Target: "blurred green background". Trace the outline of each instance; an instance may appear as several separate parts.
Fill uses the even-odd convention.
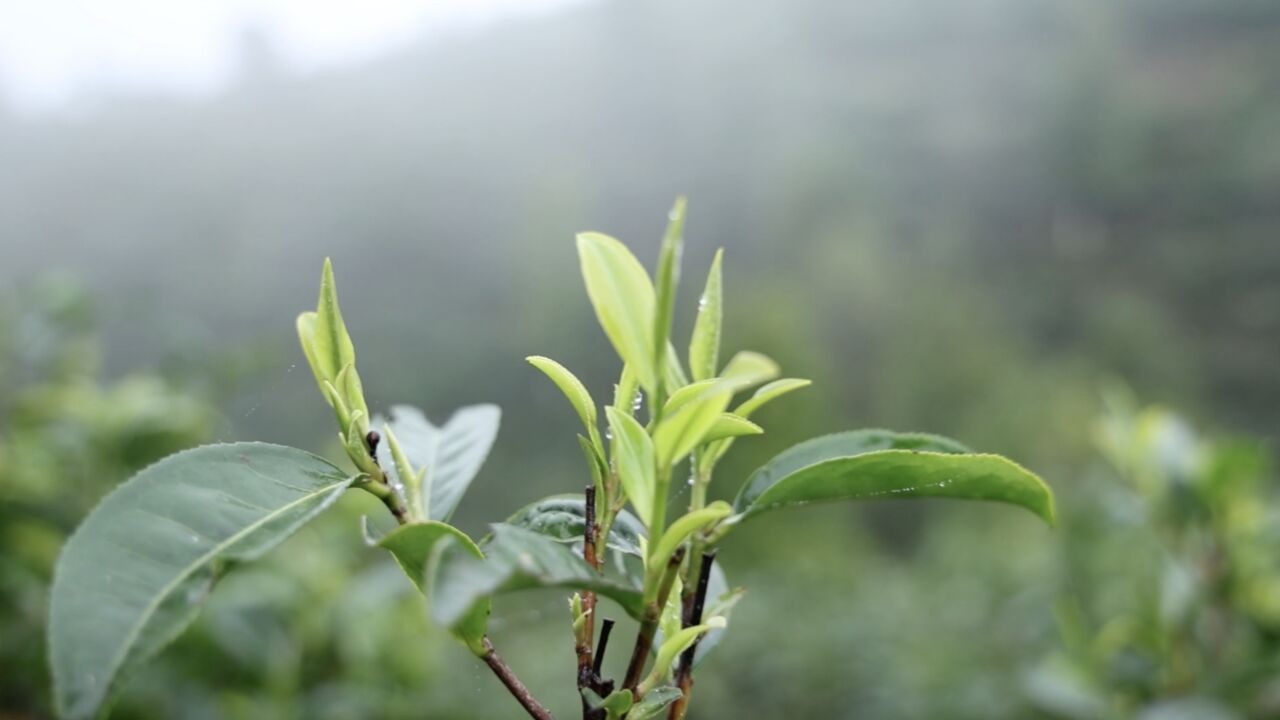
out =
[[[494,401],[505,409],[499,442],[455,519],[473,534],[531,500],[584,485],[572,411],[523,356],[552,355],[605,395],[618,366],[582,292],[571,235],[589,228],[617,235],[652,263],[672,198],[690,196],[680,333],[691,328],[695,290],[716,247],[726,247],[726,348],[762,350],[815,386],[761,411],[768,435],[738,443],[712,493],[729,496],[755,464],[808,435],[868,425],[939,432],[1014,458],[1046,477],[1059,496],[1063,520],[1054,532],[1007,508],[930,502],[811,508],[771,518],[730,541],[720,558],[732,584],[748,586],[725,641],[699,675],[692,717],[1261,719],[1280,717],[1280,505],[1270,447],[1280,423],[1280,6],[1269,0],[920,0],[701,2],[600,0],[492,22],[316,72],[292,72],[257,34],[246,34],[236,78],[208,97],[120,92],[44,114],[0,104],[0,719],[50,716],[43,639],[49,572],[63,538],[101,495],[154,458],[200,442],[256,438],[334,453],[330,418],[297,347],[292,318],[313,305],[321,258],[332,255],[371,406],[409,401],[441,421],[458,405]],[[426,620],[422,602],[388,557],[362,547],[357,519],[381,508],[354,496],[263,561],[227,577],[197,625],[136,678],[114,718],[510,718],[519,712],[481,664]],[[562,716],[572,714],[574,661],[561,595],[505,597],[497,607],[496,642],[524,678]]]

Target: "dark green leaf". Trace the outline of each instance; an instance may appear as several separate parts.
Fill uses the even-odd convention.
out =
[[[1054,500],[1048,487],[1039,477],[1009,460],[996,455],[968,453],[965,447],[954,441],[934,435],[893,433],[881,430],[861,430],[813,439],[783,452],[753,474],[735,500],[739,521],[774,508],[837,500],[924,497],[942,497],[1003,502],[1025,507],[1052,525],[1054,518]]]
[[[592,591],[615,600],[631,617],[638,617],[642,611],[643,599],[641,589],[636,585],[599,574],[568,546],[549,537],[521,528],[503,524],[494,525],[492,539],[482,547],[486,557],[482,561],[465,552],[453,552],[451,547],[437,553],[427,574],[431,581],[432,614],[437,622],[451,628],[470,613],[476,604],[495,594],[528,589],[557,587]]]
[[[320,457],[292,448],[253,442],[202,447],[173,455],[140,472],[105,498],[69,539],[59,559],[52,592],[49,640],[58,714],[66,718],[93,718],[132,670],[172,641],[194,618],[217,577],[233,562],[247,561],[262,555],[336,500],[354,479]]]
[[[378,545],[390,551],[397,562],[419,590],[425,592],[424,582],[426,569],[433,551],[440,540],[448,538],[464,548],[476,559],[483,558],[483,553],[466,534],[454,527],[443,522],[429,521],[399,526],[377,541]],[[482,643],[487,627],[487,620],[490,608],[488,601],[484,600],[476,604],[464,618],[451,627],[451,631],[477,655],[483,655],[485,651]]]
[[[526,529],[567,544],[581,543],[585,522],[585,498],[581,495],[563,494],[548,497],[530,504],[519,510],[506,520],[505,524]],[[637,557],[642,557],[641,543],[646,531],[640,520],[624,509],[616,515],[607,542],[607,546],[620,552]]]

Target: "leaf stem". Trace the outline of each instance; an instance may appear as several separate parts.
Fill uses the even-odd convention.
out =
[[[555,720],[548,709],[536,700],[527,688],[498,654],[489,638],[485,637],[482,642],[485,653],[481,658],[489,667],[530,716],[538,720]]]
[[[646,604],[637,636],[624,681],[624,687],[634,694],[640,681],[662,613],[675,580],[678,575],[685,553],[685,549],[682,545],[671,557],[659,583],[656,596]]]

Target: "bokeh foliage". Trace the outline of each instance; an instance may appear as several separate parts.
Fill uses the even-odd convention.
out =
[[[504,406],[504,432],[456,519],[466,531],[580,478],[578,449],[570,441],[577,420],[522,357],[551,348],[599,394],[613,381],[612,354],[563,268],[572,264],[574,230],[608,227],[653,259],[662,229],[653,220],[679,192],[692,196],[689,266],[705,266],[714,246],[726,246],[727,344],[761,348],[823,389],[761,411],[762,422],[789,432],[742,441],[721,475],[740,478],[784,446],[833,426],[927,428],[1018,457],[1053,482],[1062,504],[1058,531],[981,507],[948,514],[925,507],[815,508],[728,541],[733,580],[754,588],[734,611],[739,626],[698,681],[699,701],[730,715],[895,718],[1063,718],[1130,712],[1198,690],[1219,711],[1267,717],[1275,690],[1239,667],[1275,675],[1272,573],[1276,484],[1265,447],[1280,426],[1280,294],[1279,143],[1280,8],[1265,0],[1066,2],[1012,0],[601,3],[401,52],[367,65],[306,77],[252,75],[213,100],[103,99],[54,122],[0,113],[0,280],[6,291],[0,359],[0,712],[44,718],[48,701],[41,642],[47,572],[63,535],[101,494],[149,460],[200,441],[258,437],[339,454],[290,330],[299,299],[312,297],[316,261],[333,254],[354,293],[343,308],[362,348],[361,371],[378,375],[372,409],[408,399],[439,415],[476,400]],[[344,501],[339,510],[219,588],[207,615],[126,693],[119,717],[419,717],[504,718],[510,702],[433,627],[397,568],[349,540],[360,515],[380,508]],[[1223,467],[1173,479],[1114,456],[1145,451],[1135,434],[1103,454],[1095,446],[1100,386],[1121,375],[1139,396],[1178,408],[1211,438],[1183,442]],[[562,687],[573,669],[558,596],[498,608],[498,641],[534,687]],[[1197,619],[1231,609],[1226,655],[1211,663]],[[70,268],[96,291],[93,304],[61,281],[35,286],[22,280],[47,266]],[[1230,581],[1197,581],[1210,547],[1230,547]],[[810,623],[772,623],[802,598]],[[1167,584],[1184,605],[1175,619],[1160,616]],[[815,543],[839,547],[837,560],[803,552]],[[90,304],[102,322],[101,345],[91,340]],[[377,620],[357,633],[345,617]]]

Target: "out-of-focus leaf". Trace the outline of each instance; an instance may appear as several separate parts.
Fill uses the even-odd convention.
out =
[[[672,344],[668,342],[665,365],[661,368],[664,373],[664,381],[669,394],[689,384],[689,380],[683,369],[677,352]]]
[[[496,436],[501,418],[498,406],[485,404],[460,408],[443,427],[435,427],[419,409],[405,405],[392,406],[389,425],[413,468],[426,470],[422,491],[424,507],[420,509],[422,517],[432,520],[447,521],[482,465]],[[379,462],[384,471],[396,482],[404,483],[394,472],[395,464],[387,443],[378,447]]]
[[[605,410],[611,430],[613,455],[616,470],[625,493],[641,520],[648,526],[651,520],[656,481],[655,448],[651,439],[643,427],[632,417],[611,407]]]
[[[585,522],[585,499],[583,495],[564,494],[547,497],[534,502],[517,511],[506,520],[504,524],[529,530],[563,543],[574,544],[582,541]],[[641,556],[645,528],[637,517],[622,509],[615,517],[607,543],[608,547],[623,553],[637,557]]]
[[[821,437],[800,444],[775,457],[750,477],[735,501],[739,521],[775,508],[839,500],[930,497],[999,501],[1024,507],[1051,524],[1054,520],[1054,501],[1048,486],[1034,474],[1002,456],[970,453],[959,443],[939,436],[895,433],[881,430],[863,430]]]
[[[693,380],[697,381],[710,379],[715,376],[718,368],[721,331],[723,298],[722,291],[722,263],[723,249],[719,249],[715,254],[698,307],[698,312],[690,342],[689,355],[690,370]]]
[[[1214,698],[1202,696],[1191,696],[1162,701],[1147,706],[1136,714],[1135,720],[1243,720],[1244,717]]]
[[[780,368],[774,360],[760,353],[752,351],[742,351],[735,354],[726,365],[720,376],[724,380],[733,383],[734,391],[741,391],[753,386],[768,382],[777,377],[780,372]]]
[[[811,381],[806,379],[784,378],[767,383],[761,387],[748,399],[735,408],[734,413],[747,419],[762,406],[783,395],[798,389],[812,385]]]
[[[230,564],[258,558],[331,504],[355,480],[322,458],[294,448],[256,443],[205,446],[173,455],[140,472],[102,500],[68,541],[59,560],[52,592],[49,640],[58,715],[67,718],[94,718],[131,671],[174,639],[192,621],[219,574]]]
[[[651,394],[656,390],[658,375],[653,338],[655,310],[655,293],[651,280],[641,264],[621,242],[603,234],[588,232],[577,235],[577,244],[581,267],[587,291],[600,323],[622,360],[633,369],[643,387]]]
[[[747,435],[763,434],[763,428],[741,416],[731,413],[722,413],[702,439],[703,444],[719,440]]]
[[[615,386],[613,407],[626,414],[634,416],[639,408],[641,397],[638,378],[628,365],[624,366],[618,382]]]
[[[456,552],[447,547],[436,553],[428,570],[432,601],[432,617],[441,624],[450,628],[469,615],[475,605],[498,593],[537,588],[566,588],[592,591],[615,600],[631,617],[638,618],[642,611],[643,599],[640,587],[598,573],[568,546],[551,538],[525,529],[503,524],[496,524],[491,539],[483,548],[486,557],[482,560],[467,552]]]

